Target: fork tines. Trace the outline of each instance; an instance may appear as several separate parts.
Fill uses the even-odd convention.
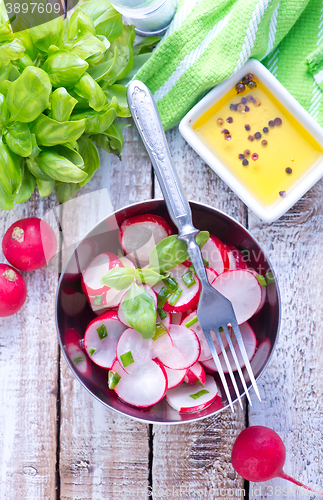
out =
[[[237,354],[234,348],[228,327],[225,325],[215,325],[212,329],[214,332],[221,349],[224,360],[227,367],[230,378],[240,405],[242,409],[241,397],[233,371],[225,349],[223,343],[220,333],[221,329],[224,333],[227,341],[242,384],[246,395],[250,404],[252,405],[245,380],[238,359]],[[231,396],[227,381],[225,377],[221,363],[212,340],[211,331],[207,330],[202,327],[203,331],[211,352],[225,392],[232,411],[234,413],[234,410]],[[258,389],[250,364],[245,348],[238,324],[233,323],[232,328],[237,340],[239,348],[251,381],[259,400],[261,400]]]

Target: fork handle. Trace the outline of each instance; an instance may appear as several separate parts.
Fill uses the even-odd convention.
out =
[[[130,111],[149,155],[163,193],[170,217],[178,229],[180,234],[188,235],[197,233],[199,231],[192,225],[192,216],[190,207],[185,195],[179,178],[174,166],[158,111],[150,90],[141,82],[136,80],[129,83],[127,91],[128,100]]]

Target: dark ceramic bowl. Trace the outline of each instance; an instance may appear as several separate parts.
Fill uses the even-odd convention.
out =
[[[216,414],[228,406],[228,402],[217,374],[214,375],[223,398],[219,397],[208,407],[195,413],[181,414],[171,408],[164,400],[147,409],[140,409],[129,405],[120,400],[113,391],[107,388],[107,370],[99,367],[88,359],[82,366],[82,371],[73,361],[76,352],[70,353],[66,346],[68,337],[72,332],[82,347],[82,341],[87,325],[95,316],[81,289],[81,273],[93,258],[102,252],[109,251],[116,253],[121,250],[118,238],[118,228],[125,219],[141,214],[150,213],[161,215],[173,226],[169,218],[164,200],[150,200],[126,207],[112,214],[96,226],[78,245],[68,261],[60,279],[56,300],[56,320],[59,342],[67,362],[75,376],[91,394],[109,408],[123,415],[145,422],[164,424],[191,422]],[[232,243],[244,251],[244,255],[248,257],[248,264],[261,274],[271,273],[270,283],[267,287],[267,300],[261,311],[249,320],[257,338],[257,350],[251,362],[254,374],[257,380],[266,368],[277,342],[280,320],[280,299],[278,286],[271,265],[257,242],[245,228],[228,215],[213,208],[196,202],[190,202],[195,227],[201,230],[207,230],[221,239],[224,243]],[[237,401],[230,379],[228,382],[232,399]],[[249,389],[251,382],[244,368],[243,372]],[[244,391],[238,376],[237,382],[241,395]]]

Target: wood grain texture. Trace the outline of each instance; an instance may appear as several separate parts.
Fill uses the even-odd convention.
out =
[[[56,410],[58,355],[58,345],[54,319],[54,300],[57,283],[57,272],[51,268],[43,268],[32,273],[22,272],[26,282],[28,294],[27,301],[21,310],[14,316],[0,319],[0,434],[0,450],[1,476],[0,499],[4,500],[20,498],[26,500],[56,499],[56,478],[55,474],[56,458]],[[19,218],[31,216],[43,217],[47,211],[55,205],[55,198],[51,197],[44,202],[35,193],[30,201],[16,207],[15,212],[1,211],[0,222],[0,234],[3,235],[6,229]],[[1,263],[5,261],[1,252]]]
[[[322,333],[323,311],[322,305],[323,285],[321,257],[323,250],[323,235],[322,231],[323,211],[322,203],[323,193],[323,183],[321,180],[283,217],[271,225],[263,224],[255,215],[249,214],[249,228],[268,254],[277,276],[281,294],[282,308],[282,322],[278,345],[269,366],[261,378],[260,387],[262,404],[253,397],[253,405],[249,410],[249,420],[251,425],[265,425],[274,429],[281,437],[286,445],[287,457],[284,471],[309,486],[319,485],[323,491],[323,444],[322,433],[323,411],[323,337]],[[250,499],[266,499],[274,487],[274,499],[288,498],[293,499],[316,497],[282,479],[278,479],[252,486]]]
[[[62,356],[61,365],[61,411],[60,458],[61,500],[108,500],[133,498],[133,491],[140,490],[146,492],[140,498],[144,500],[147,496],[149,465],[149,449],[148,445],[149,427],[107,409],[86,391],[75,378]],[[76,198],[62,207],[62,224],[66,249],[70,251],[72,245],[80,240],[95,224],[115,210],[134,202],[150,198],[151,188],[151,170],[149,162],[135,130],[131,128],[124,131],[125,143],[122,155],[122,161],[108,154],[101,154],[101,167],[92,180],[78,193]]]
[[[164,427],[154,425],[152,483],[153,489],[161,494],[156,498],[162,498],[162,492],[170,491],[168,498],[175,499],[182,494],[183,498],[191,499],[198,498],[219,498],[224,497],[218,492],[221,488],[225,498],[232,493],[231,489],[235,488],[236,498],[243,498],[243,480],[236,474],[231,465],[230,459],[232,446],[238,434],[245,426],[245,413],[236,406],[236,413],[232,415],[231,410],[226,410],[218,415],[195,423]],[[235,218],[241,223],[245,223],[245,208],[243,204],[189,146],[180,135],[177,126],[166,133],[172,156],[186,195],[189,200],[199,201],[224,211]],[[155,186],[155,196],[161,196],[160,188],[156,179]]]

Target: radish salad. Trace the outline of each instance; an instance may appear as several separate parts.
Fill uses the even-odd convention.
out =
[[[87,327],[81,347],[75,348],[78,369],[84,374],[88,372],[92,362],[108,371],[108,388],[114,391],[122,401],[140,408],[147,408],[157,403],[165,397],[169,405],[179,412],[194,412],[207,407],[220,395],[214,376],[217,370],[197,317],[197,308],[200,292],[200,282],[189,259],[185,242],[181,241],[164,218],[150,213],[129,218],[121,224],[119,236],[122,252],[118,255],[107,251],[96,256],[82,273],[82,289],[96,316]],[[226,244],[206,231],[200,231],[195,238],[201,248],[210,284],[231,301],[239,324],[249,359],[253,359],[257,346],[256,336],[248,320],[261,310],[266,301],[266,279],[248,266],[239,250],[231,244]],[[237,369],[232,358],[227,341],[223,332],[223,343],[233,369]],[[214,341],[224,372],[228,371],[214,333]],[[244,364],[234,336],[233,341],[241,368]],[[69,332],[69,337],[77,339],[73,332]]]

